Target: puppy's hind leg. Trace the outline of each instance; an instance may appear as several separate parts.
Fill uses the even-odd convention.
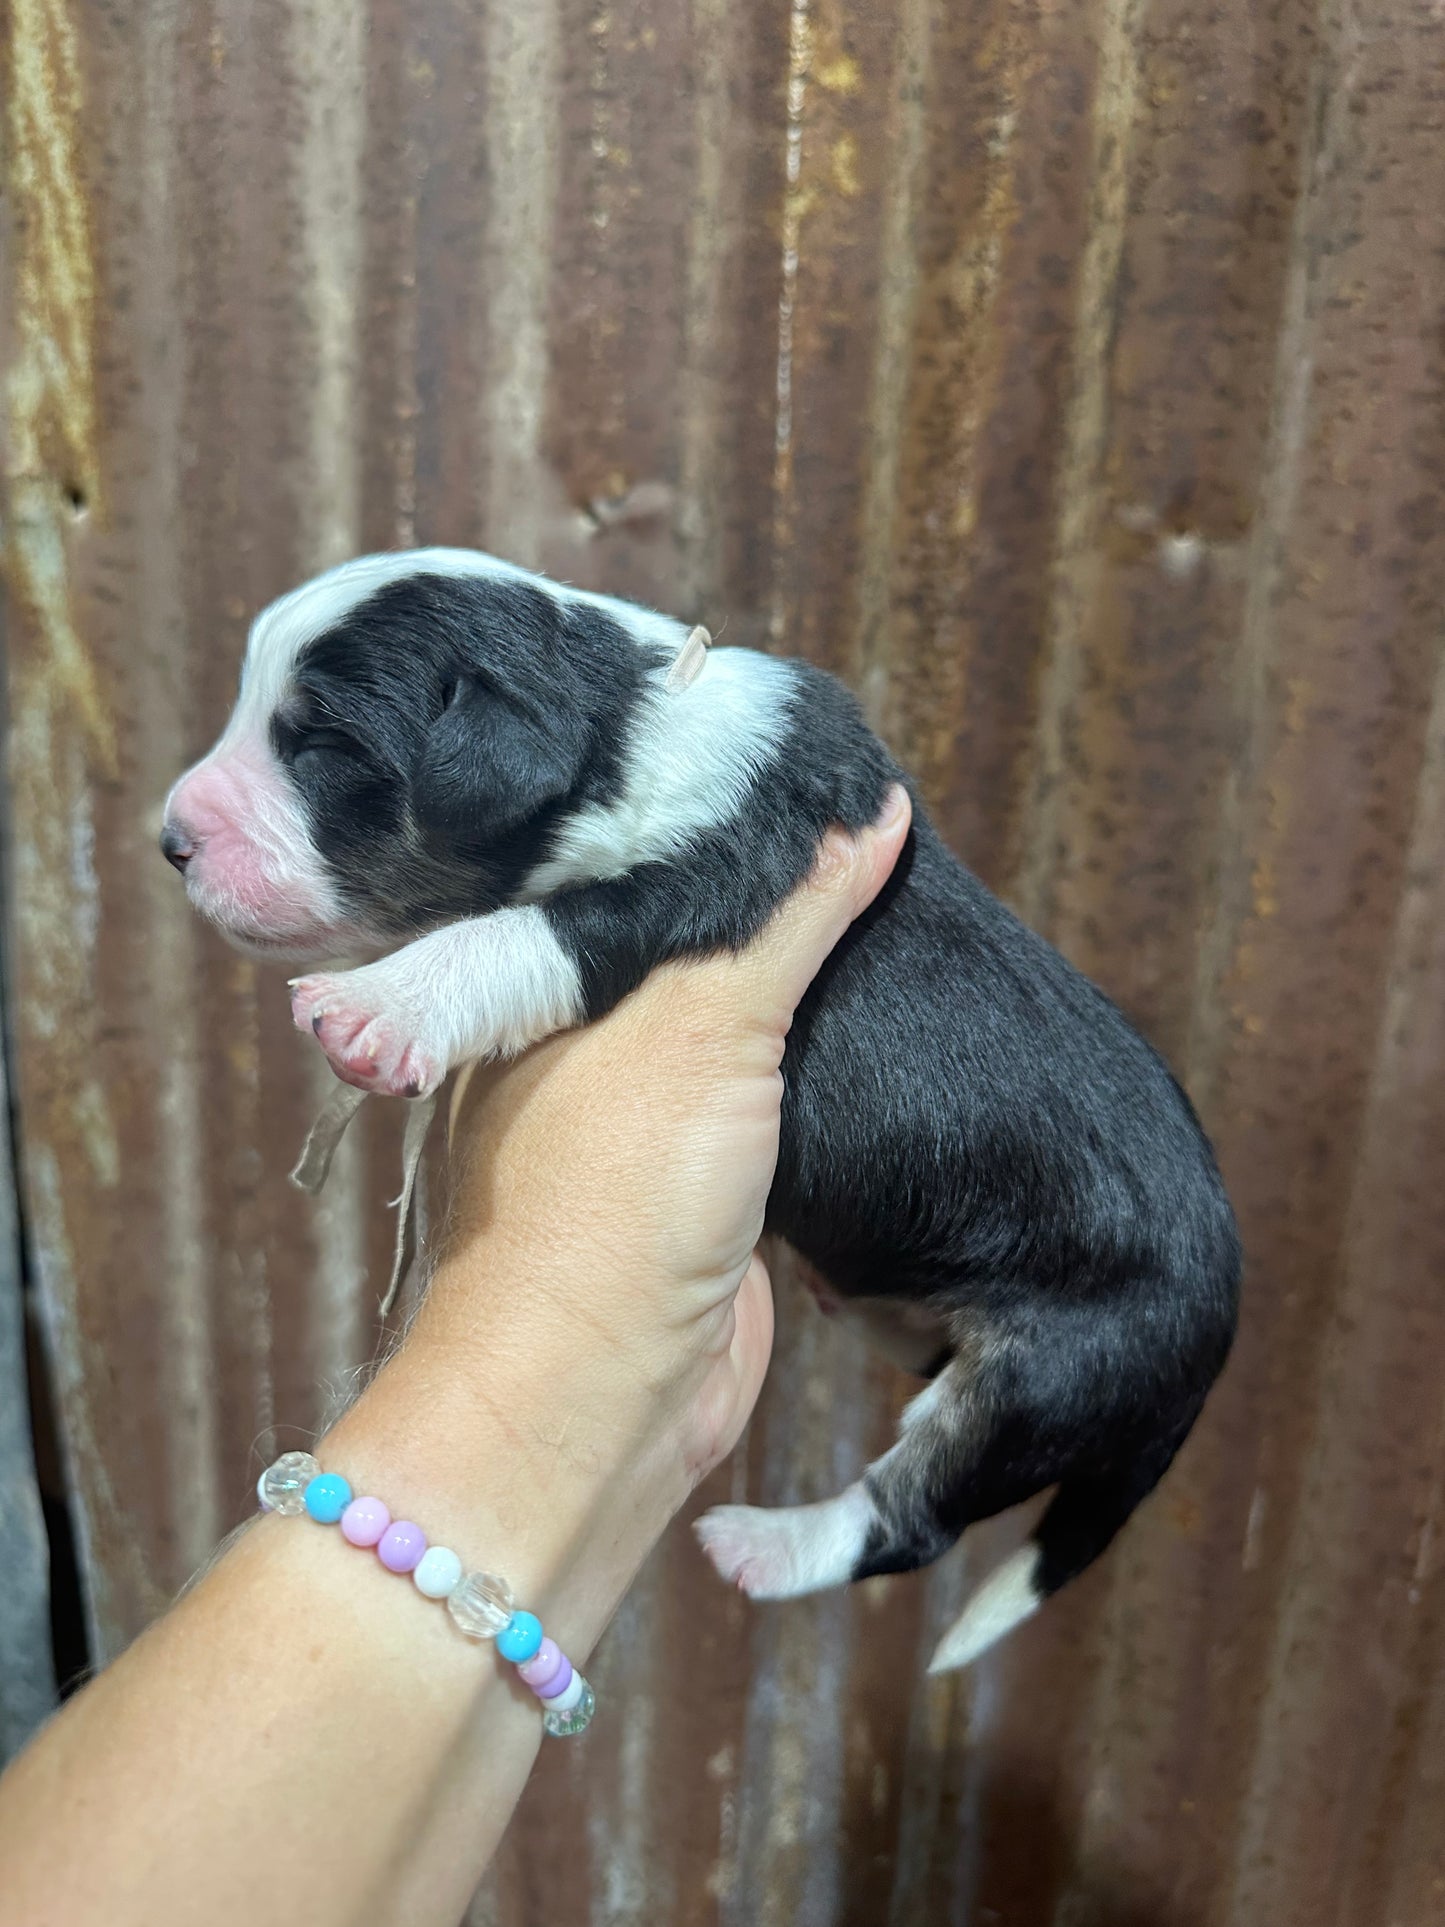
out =
[[[783,1599],[838,1586],[848,1582],[869,1532],[873,1516],[872,1505],[863,1485],[857,1482],[835,1499],[786,1509],[728,1505],[715,1507],[695,1522],[694,1531],[718,1574],[754,1599]]]
[[[956,1357],[904,1410],[899,1441],[839,1497],[815,1504],[775,1509],[744,1506],[717,1506],[695,1523],[700,1544],[721,1576],[755,1599],[783,1599],[837,1586],[874,1573],[905,1570],[928,1564],[947,1550],[977,1513],[947,1489],[976,1429],[977,1394],[971,1369]]]
[[[967,1665],[1024,1620],[1100,1555],[1163,1474],[1192,1422],[1202,1397],[1161,1386],[1149,1430],[1142,1429],[1136,1412],[1116,1405],[1121,1349],[1116,1326],[1092,1313],[1087,1320],[1059,1324],[1046,1343],[1017,1344],[998,1336],[962,1349],[905,1411],[899,1441],[839,1498],[822,1504],[774,1511],[742,1507],[719,1507],[697,1523],[698,1536],[717,1570],[756,1599],[783,1598],[854,1580],[923,1567],[947,1551],[970,1524],[1021,1503],[1052,1485],[1058,1488],[1027,1543],[984,1579],[939,1645],[930,1669],[939,1672]]]

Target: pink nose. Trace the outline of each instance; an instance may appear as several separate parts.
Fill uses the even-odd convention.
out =
[[[164,856],[177,870],[183,872],[195,853],[196,847],[194,841],[172,823],[167,822],[161,832],[160,847]]]

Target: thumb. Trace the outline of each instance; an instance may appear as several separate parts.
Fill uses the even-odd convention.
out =
[[[850,925],[876,898],[893,870],[907,838],[911,822],[911,801],[901,784],[891,788],[878,821],[854,837],[832,830],[824,840],[811,874],[781,906],[759,937],[741,954],[734,982],[743,1002],[756,1015],[769,1023],[780,1020],[784,1027],[821,966]]]

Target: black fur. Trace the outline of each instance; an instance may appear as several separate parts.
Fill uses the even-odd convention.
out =
[[[1108,999],[1027,928],[942,846],[915,796],[912,838],[884,894],[839,945],[800,1007],[786,1051],[781,1153],[767,1218],[844,1295],[921,1300],[940,1315],[952,1353],[935,1413],[869,1479],[880,1518],[857,1575],[919,1566],[945,1549],[969,1523],[1059,1484],[1039,1532],[1041,1589],[1052,1592],[1094,1559],[1167,1467],[1224,1362],[1234,1330],[1241,1252],[1214,1158],[1187,1099],[1163,1063]],[[357,909],[398,934],[507,902],[568,811],[616,795],[627,721],[653,659],[608,616],[527,588],[420,576],[386,588],[301,656],[295,699],[272,727],[308,806],[317,841]],[[681,858],[554,894],[546,906],[557,936],[580,968],[588,1015],[601,1015],[663,960],[742,946],[808,871],[825,830],[872,822],[899,771],[838,682],[801,664],[785,748],[735,819],[695,838]]]
[[[580,807],[616,796],[625,726],[654,658],[603,612],[509,581],[416,575],[379,590],[342,622],[302,649],[287,699],[270,722],[272,744],[303,796],[316,841],[350,909],[364,911],[373,927],[400,936],[456,916],[483,913],[505,903],[540,857],[558,820]]]

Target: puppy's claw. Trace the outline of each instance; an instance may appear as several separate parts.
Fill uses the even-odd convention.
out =
[[[444,1052],[431,1048],[420,1036],[420,1023],[384,977],[364,970],[336,976],[299,979],[292,992],[293,1017],[298,1029],[310,1029],[326,1054],[337,1077],[354,1087],[378,1094],[414,1098],[430,1095],[443,1081],[447,1068]]]

